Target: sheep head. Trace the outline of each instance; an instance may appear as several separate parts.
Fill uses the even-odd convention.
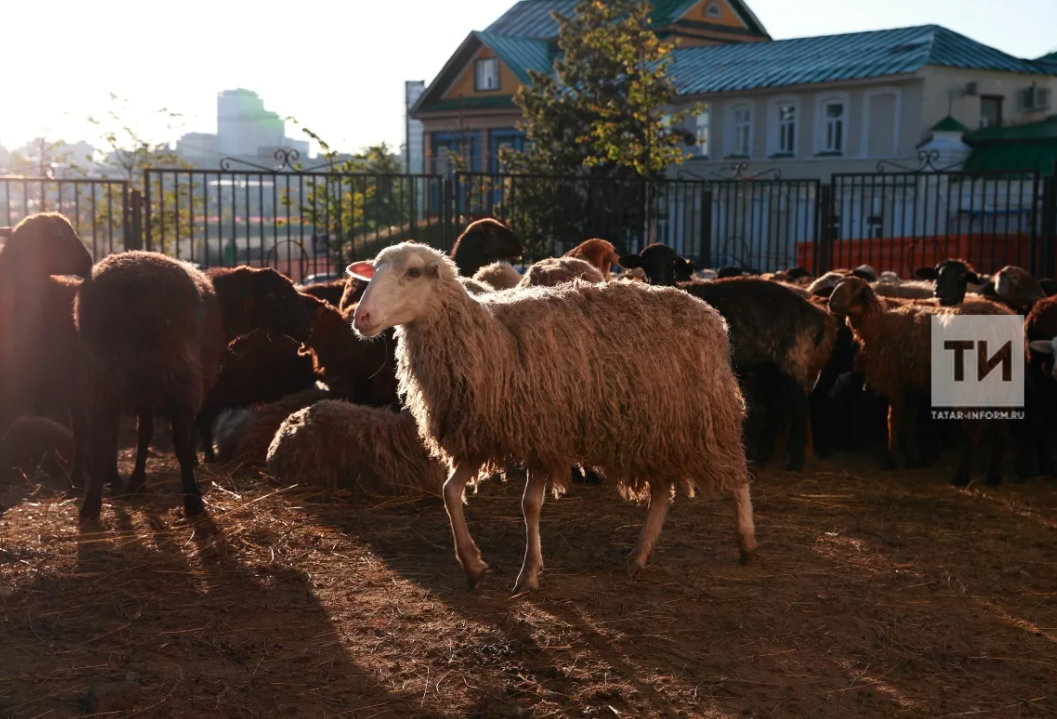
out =
[[[13,228],[0,228],[0,233],[5,239],[0,267],[14,279],[35,278],[50,275],[69,275],[83,277],[90,277],[93,263],[91,255],[66,217],[56,211],[29,215]]]
[[[243,266],[235,268],[214,268],[206,272],[212,281],[221,305],[225,328],[229,336],[234,337],[257,328],[266,328],[301,341],[307,340],[311,334],[312,318],[302,294],[298,292],[291,280],[273,269]]]
[[[856,277],[847,277],[838,283],[829,296],[828,307],[831,312],[838,315],[844,315],[854,319],[869,311],[883,307],[869,284],[863,279]]]
[[[918,269],[914,275],[920,279],[935,281],[934,297],[938,299],[942,306],[953,306],[962,303],[970,283],[978,285],[983,283],[971,265],[961,260],[953,259],[948,259],[939,263],[933,268],[923,267]]]
[[[458,270],[454,261],[428,246],[405,242],[384,249],[371,261],[356,262],[348,266],[346,272],[352,277],[368,281],[368,285],[354,312],[352,325],[357,334],[365,338],[371,338],[392,327],[409,324],[426,315],[429,310],[438,282],[446,282],[464,289],[458,281]]]
[[[611,265],[619,265],[620,257],[616,252],[613,244],[605,240],[596,238],[587,240],[563,255],[565,257],[582,259],[590,263],[602,273],[604,280],[608,281],[611,276]]]
[[[509,227],[495,218],[485,218],[470,223],[452,247],[450,256],[462,272],[471,275],[485,265],[498,260],[514,261],[521,257],[524,250],[521,242]]]
[[[1046,293],[1040,284],[1032,275],[1022,268],[1017,266],[1005,266],[994,275],[993,280],[995,294],[1008,306],[1019,311],[1029,311],[1034,304],[1045,297]]]
[[[678,282],[690,281],[696,268],[692,262],[680,256],[670,247],[661,243],[655,243],[646,247],[637,255],[627,255],[620,257],[619,262],[620,266],[626,269],[632,269],[641,268],[645,273],[647,281],[651,284],[662,286],[673,286]]]

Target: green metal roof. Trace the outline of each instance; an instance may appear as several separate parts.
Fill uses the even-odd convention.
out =
[[[972,171],[1001,170],[1037,170],[1044,174],[1052,174],[1057,157],[1057,115],[1052,115],[1041,121],[1013,126],[985,128],[966,134],[963,138],[964,142],[972,147],[972,153],[966,162],[965,169]]]
[[[530,79],[526,70],[534,70],[538,72],[548,74],[553,71],[553,62],[550,46],[548,41],[506,36],[485,31],[475,33],[482,43],[492,50],[505,66],[513,72],[523,84],[530,84]]]
[[[930,132],[968,132],[968,128],[949,114],[929,129]]]
[[[680,93],[690,95],[861,79],[913,73],[927,65],[934,65],[1033,74],[1048,74],[1042,65],[1014,57],[937,25],[774,41],[675,49],[672,73]]]
[[[573,13],[577,0],[521,0],[487,28],[486,32],[496,34],[538,39],[552,39],[557,37],[558,25],[551,15],[552,10],[567,16]],[[651,18],[652,24],[657,27],[672,23],[688,11],[699,0],[654,0]],[[767,36],[767,32],[759,20],[742,0],[726,0],[732,9],[738,13],[752,31]]]

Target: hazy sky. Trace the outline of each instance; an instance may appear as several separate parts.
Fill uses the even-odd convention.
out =
[[[513,0],[410,0],[382,2],[371,0],[313,0],[286,1],[184,0],[176,4],[123,0],[51,0],[47,3],[0,0],[5,32],[0,48],[5,80],[0,110],[0,144],[11,149],[42,133],[50,139],[93,141],[99,133],[85,118],[106,113],[111,91],[131,100],[129,121],[156,140],[171,140],[184,131],[216,132],[216,93],[241,86],[260,93],[267,108],[298,119],[340,149],[352,150],[384,140],[398,147],[403,137],[404,80],[431,80],[470,30],[485,28],[513,4]],[[749,0],[750,5],[775,39],[938,23],[1016,56],[1034,58],[1057,48],[1057,0]],[[183,126],[175,133],[144,118],[162,106],[186,115]],[[298,130],[288,125],[288,135],[303,139]]]

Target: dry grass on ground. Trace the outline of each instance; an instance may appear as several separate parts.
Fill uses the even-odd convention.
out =
[[[0,716],[23,719],[80,715],[79,699],[90,685],[133,675],[142,684],[139,717],[846,717],[976,717],[1052,716],[1057,710],[1057,556],[1055,541],[1057,485],[1044,482],[960,490],[946,485],[939,470],[881,474],[866,457],[811,463],[803,475],[763,471],[754,490],[760,548],[756,566],[738,567],[730,499],[677,500],[649,569],[633,581],[623,565],[643,518],[643,509],[619,502],[611,489],[576,484],[568,497],[543,507],[544,590],[536,595],[508,600],[524,547],[518,486],[490,483],[469,500],[468,522],[494,572],[478,594],[468,593],[452,552],[447,518],[439,500],[323,499],[252,476],[201,472],[210,517],[191,524],[182,518],[172,459],[155,453],[149,465],[150,496],[132,501],[105,500],[102,525],[79,527],[76,500],[41,488],[9,487],[0,497],[14,505],[0,520]]]

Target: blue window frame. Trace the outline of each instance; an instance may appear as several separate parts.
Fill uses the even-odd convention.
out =
[[[523,131],[511,129],[490,130],[489,137],[489,172],[493,173],[497,173],[501,171],[499,164],[499,149],[507,145],[517,151],[521,151],[524,149],[525,135]]]
[[[455,170],[442,159],[445,154],[459,154],[466,159],[467,171],[476,172],[481,170],[480,131],[464,131],[460,132],[433,133],[430,140],[431,150],[431,166],[428,171],[432,174],[446,174],[453,180]],[[441,201],[439,184],[435,182],[431,194],[431,207],[440,208]],[[460,206],[466,204],[460,199]],[[460,207],[460,212],[465,208]]]

